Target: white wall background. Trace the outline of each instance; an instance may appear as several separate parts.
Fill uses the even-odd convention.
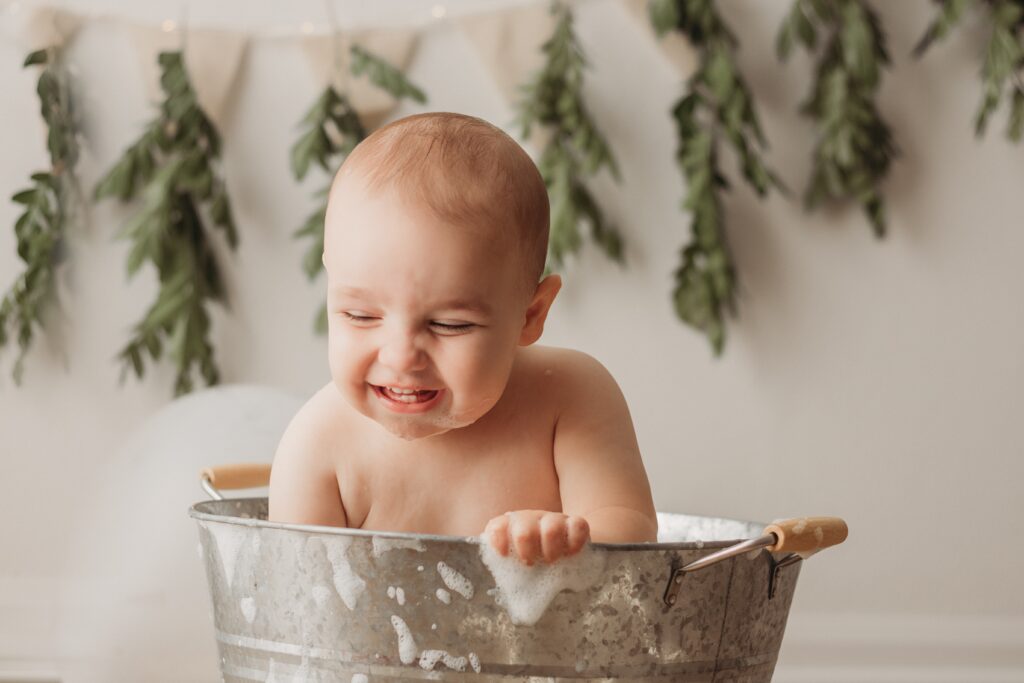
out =
[[[616,1],[592,0],[578,6],[578,30],[591,62],[587,100],[622,166],[621,186],[604,177],[593,185],[627,239],[629,267],[621,270],[590,249],[569,267],[543,341],[587,350],[611,368],[628,398],[660,509],[761,520],[808,514],[837,514],[847,519],[852,532],[845,546],[812,559],[803,570],[777,678],[792,681],[1024,681],[1024,457],[1024,267],[1024,149],[1003,139],[1005,111],[996,116],[985,140],[972,138],[984,28],[976,18],[918,62],[907,56],[930,18],[930,2],[879,3],[896,65],[884,80],[880,104],[903,153],[886,184],[890,237],[878,243],[857,209],[803,213],[798,201],[774,196],[762,202],[738,182],[725,208],[744,293],[724,357],[714,360],[704,340],[674,319],[669,300],[677,252],[688,232],[668,110],[682,90],[678,78]],[[126,245],[111,240],[129,212],[105,202],[74,235],[66,330],[56,342],[67,358],[39,343],[28,360],[23,388],[8,380],[12,351],[0,356],[0,671],[51,671],[59,589],[75,575],[65,550],[96,476],[137,426],[169,400],[173,374],[164,368],[120,386],[114,356],[156,291],[150,272],[125,280]],[[237,256],[226,263],[233,310],[216,316],[215,342],[225,381],[264,384],[307,396],[328,379],[323,340],[312,335],[309,322],[323,295],[299,270],[304,244],[290,238],[312,208],[310,197],[323,178],[295,184],[287,160],[299,118],[319,91],[295,42],[266,35],[250,44],[225,134],[225,166],[242,240]],[[726,1],[721,6],[743,43],[740,58],[772,145],[769,161],[794,188],[804,187],[814,135],[795,110],[809,86],[808,62],[801,57],[778,65],[771,46],[788,2]],[[110,22],[87,23],[73,46],[89,149],[79,173],[89,189],[152,115],[128,39]],[[19,68],[25,52],[9,7],[0,9],[0,147],[0,195],[11,196],[46,159],[34,90],[37,73]],[[421,43],[409,75],[430,94],[430,109],[461,111],[509,125],[514,115],[453,25],[439,20]],[[191,23],[273,33],[309,21],[326,24],[320,2],[282,3],[273,8],[225,0],[215,5],[188,7]],[[429,3],[392,0],[367,6],[339,2],[339,14],[367,24],[429,22]],[[181,16],[178,3],[79,0],[66,6],[154,22]],[[0,229],[0,285],[5,289],[20,271],[11,228]],[[505,3],[447,0],[448,16]],[[0,226],[13,226],[17,207],[0,201]]]

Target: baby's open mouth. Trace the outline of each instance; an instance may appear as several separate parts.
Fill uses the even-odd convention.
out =
[[[409,389],[384,386],[371,385],[378,394],[390,400],[406,404],[425,403],[430,401],[437,396],[439,390],[429,389]]]

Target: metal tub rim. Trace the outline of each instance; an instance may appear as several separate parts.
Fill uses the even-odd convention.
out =
[[[257,528],[269,528],[332,535],[382,538],[437,543],[465,543],[479,545],[483,542],[480,536],[443,535],[388,531],[306,524],[275,522],[253,517],[242,517],[209,511],[208,508],[222,506],[226,504],[258,504],[268,499],[264,496],[199,501],[189,507],[188,516],[198,520]],[[625,543],[590,543],[591,549],[607,551],[714,550],[727,548],[747,539],[729,539],[661,542]],[[765,523],[723,517],[662,512],[658,514],[696,519],[715,520],[753,527],[766,527]]]

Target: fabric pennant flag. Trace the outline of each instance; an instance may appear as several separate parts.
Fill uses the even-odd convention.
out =
[[[306,35],[301,38],[301,43],[319,88],[325,88],[331,84],[341,93],[346,95],[365,125],[371,129],[380,124],[396,106],[397,100],[391,95],[371,82],[365,74],[358,77],[352,76],[350,68],[351,64],[350,51],[353,45],[357,45],[404,72],[410,63],[419,39],[419,30],[389,29],[385,30],[371,30],[321,35]]]
[[[184,60],[189,80],[201,108],[219,130],[223,130],[233,86],[248,43],[248,36],[242,33],[208,29],[187,29],[185,36],[180,29],[167,31],[153,26],[127,24],[142,64],[147,92],[152,99],[160,102],[163,98],[160,82],[159,53],[184,49]]]
[[[658,44],[660,50],[672,66],[684,80],[689,79],[696,70],[698,65],[698,55],[689,41],[675,30],[661,37],[658,36],[648,17],[647,0],[619,0],[629,14],[634,18],[649,40]]]
[[[502,11],[465,16],[455,19],[456,24],[474,48],[509,105],[514,107],[522,98],[521,89],[544,66],[545,58],[541,48],[550,38],[556,25],[556,20],[545,4],[535,4]],[[529,142],[535,149],[543,149],[550,138],[550,132],[542,126],[534,126]]]
[[[68,11],[52,7],[38,7],[33,10],[25,28],[31,50],[38,50],[53,47],[62,47],[72,39],[82,24],[82,18]]]

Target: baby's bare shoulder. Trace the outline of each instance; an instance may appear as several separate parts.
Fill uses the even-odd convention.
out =
[[[329,448],[349,421],[348,413],[352,411],[332,384],[328,384],[311,397],[298,411],[287,428],[281,442],[281,450],[288,452],[299,450],[309,453],[319,453]]]
[[[556,396],[572,398],[578,402],[581,398],[580,391],[606,391],[612,388],[618,393],[618,387],[612,375],[602,363],[592,356],[579,350],[555,347],[531,346],[523,350],[523,370],[526,380],[536,385],[544,385],[545,390],[553,392]]]
[[[344,510],[340,502],[336,473],[337,465],[335,461],[339,436],[339,424],[345,422],[343,400],[331,384],[316,393],[295,415],[283,434],[274,457],[270,485],[270,519],[298,523],[312,523],[342,526],[346,525]]]

